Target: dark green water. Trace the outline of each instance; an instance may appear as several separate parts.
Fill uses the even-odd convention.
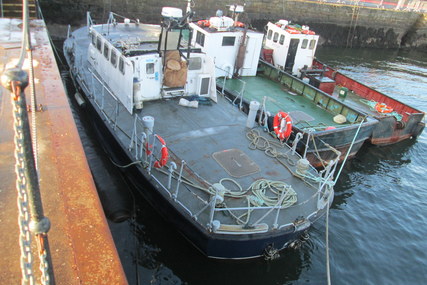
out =
[[[355,158],[347,163],[335,188],[336,194],[330,213],[329,228],[330,267],[332,284],[427,284],[427,169],[427,136],[425,131],[420,137],[387,147],[364,146]],[[218,261],[205,258],[171,226],[159,217],[155,210],[142,200],[137,198],[136,222],[111,223],[112,232],[130,284],[326,284],[325,223],[324,219],[314,225],[310,232],[310,239],[298,249],[282,251],[279,259],[267,262],[261,259],[246,261]],[[427,53],[358,49],[323,49],[317,52],[320,60],[340,69],[344,73],[420,110],[427,111]]]

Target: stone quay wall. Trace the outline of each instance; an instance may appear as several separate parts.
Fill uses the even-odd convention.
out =
[[[327,46],[350,47],[401,48],[416,48],[423,49],[427,47],[427,14],[417,12],[357,7],[341,4],[331,4],[322,2],[308,1],[273,0],[246,1],[245,13],[238,19],[243,22],[248,23],[262,31],[267,22],[285,19],[301,25],[309,25],[311,29],[321,36],[321,45]],[[90,11],[93,18],[101,22],[106,20],[110,11],[131,18],[137,18],[146,23],[158,23],[161,18],[161,8],[166,6],[177,7],[186,10],[187,1],[152,0],[43,0],[39,2],[49,27],[53,32],[53,37],[60,36],[55,34],[56,27],[69,25],[78,26],[86,24],[86,11]],[[194,19],[200,19],[213,16],[219,8],[225,12],[228,4],[234,4],[234,2],[219,0],[192,1],[196,4],[192,8],[196,13]]]

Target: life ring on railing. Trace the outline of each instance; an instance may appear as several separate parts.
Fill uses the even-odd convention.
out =
[[[378,103],[375,105],[375,109],[380,113],[389,113],[393,112],[393,108],[390,107],[383,103]]]
[[[292,130],[292,120],[290,116],[286,113],[282,111],[279,111],[275,116],[273,122],[273,128],[277,136],[280,140],[288,139],[290,135]]]
[[[198,26],[203,27],[209,27],[210,25],[210,21],[208,20],[200,20],[197,22]]]
[[[166,165],[167,162],[169,157],[168,152],[168,148],[167,150],[166,144],[163,138],[158,135],[155,135],[162,145],[161,152],[161,158],[158,160],[154,162],[154,167],[157,168],[161,168]],[[146,146],[146,154],[151,156],[152,152],[150,149],[152,146],[152,145],[149,146],[147,141]]]

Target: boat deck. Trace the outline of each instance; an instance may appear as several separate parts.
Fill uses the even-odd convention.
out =
[[[371,108],[360,100],[364,100],[362,98],[351,91],[348,91],[346,97],[343,97],[339,96],[340,87],[336,86],[332,95],[338,99],[340,101],[351,107],[367,114],[373,117],[381,115],[377,112],[377,111]]]
[[[345,104],[350,107],[366,114],[374,118],[384,118],[388,117],[393,116],[395,117],[397,121],[401,121],[403,116],[394,111],[390,113],[379,113],[374,107],[376,103],[373,101],[372,107],[368,104],[363,102],[371,102],[358,96],[354,91],[348,90],[346,97],[339,96],[340,87],[336,86],[332,95]]]
[[[181,160],[185,160],[187,174],[192,176],[193,182],[204,188],[215,183],[220,183],[223,178],[227,181],[221,183],[232,191],[246,191],[252,183],[260,179],[265,179],[284,182],[292,187],[297,194],[298,200],[297,205],[287,209],[281,220],[281,224],[291,223],[305,213],[313,213],[317,206],[316,193],[317,189],[316,182],[311,186],[299,178],[295,177],[289,169],[295,170],[296,163],[300,157],[297,153],[293,154],[288,146],[277,147],[277,151],[282,152],[284,156],[278,159],[266,155],[264,151],[250,149],[250,141],[247,137],[249,130],[246,126],[246,115],[235,107],[224,97],[218,95],[218,102],[210,105],[201,105],[196,109],[178,105],[179,98],[145,102],[139,117],[150,116],[155,117],[154,133],[161,136],[165,141],[172,159],[179,167]],[[180,191],[178,198],[193,212],[199,211],[212,196],[207,191],[190,188],[185,191]],[[134,119],[127,111],[121,110],[117,118],[118,136],[124,146],[130,145],[133,131]],[[241,199],[226,199],[227,207],[246,207],[251,191]],[[263,137],[270,141],[277,142],[275,138],[266,133],[260,128],[254,129]],[[261,217],[266,211],[257,211],[251,215],[252,222]],[[222,222],[232,224],[236,222],[231,218],[222,217]],[[113,106],[114,102],[106,102],[112,98],[106,95],[105,100],[105,106]],[[198,218],[202,221],[209,221],[208,212]],[[113,114],[113,108],[106,107],[105,112]],[[267,218],[269,224],[273,223],[274,217]],[[166,174],[160,180],[166,183]],[[143,130],[138,128],[137,134]]]
[[[38,150],[38,160],[41,196],[44,212],[51,222],[51,228],[48,234],[49,244],[53,266],[55,284],[128,284],[125,277],[86,159],[49,40],[46,26],[42,20],[31,20],[30,25],[34,61],[35,89],[37,104],[43,105],[43,112],[36,112],[36,119]],[[10,93],[6,88],[0,87],[0,215],[0,231],[2,235],[0,264],[1,268],[0,279],[2,284],[21,284],[20,246],[14,150],[13,111]],[[16,64],[20,54],[22,20],[2,18],[0,24],[2,32],[0,38],[0,61],[2,73]],[[36,283],[40,284],[39,258],[36,248],[36,240],[32,234],[33,268]],[[30,104],[30,87],[26,87],[27,104]],[[24,64],[24,70],[28,71],[28,64]]]
[[[266,95],[266,110],[274,114],[280,111],[288,112],[293,121],[293,125],[299,128],[315,127],[324,126],[324,127],[333,126],[337,128],[350,125],[348,123],[340,124],[335,123],[333,119],[334,115],[319,107],[311,100],[304,96],[299,95],[287,89],[279,83],[271,80],[261,75],[254,77],[245,77],[238,79],[227,79],[226,84],[226,90],[241,90],[242,86],[242,81],[245,82],[243,99],[248,101],[255,100],[262,104],[264,98]],[[220,87],[223,83],[222,77],[217,81]]]

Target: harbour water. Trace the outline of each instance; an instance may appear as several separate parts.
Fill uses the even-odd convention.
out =
[[[355,158],[347,162],[335,188],[335,198],[329,215],[329,244],[331,279],[333,284],[425,284],[427,280],[427,243],[425,237],[427,233],[427,169],[427,136],[425,131],[417,138],[386,147],[364,146]],[[130,284],[322,284],[326,284],[326,246],[325,242],[326,226],[324,219],[313,226],[310,231],[310,238],[297,249],[288,249],[282,252],[280,258],[272,261],[260,259],[245,261],[229,261],[211,260],[204,257],[173,228],[158,215],[156,211],[136,194],[134,198],[134,218],[122,223],[109,223]],[[322,48],[317,51],[317,58],[337,68],[342,72],[399,100],[427,112],[427,54],[420,52],[372,50],[368,49],[350,49]],[[104,163],[104,167],[115,167],[111,164]],[[96,154],[92,152],[88,158],[93,159]]]

